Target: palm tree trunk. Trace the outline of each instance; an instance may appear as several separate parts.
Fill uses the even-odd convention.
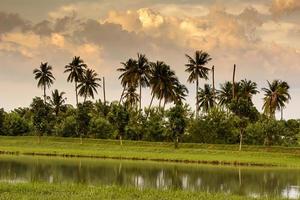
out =
[[[87,94],[85,94],[84,97],[84,104],[86,102]]]
[[[198,105],[199,107],[198,102],[199,102],[198,97],[199,82],[198,76],[197,75],[196,84],[196,118],[198,118],[198,112],[199,108]]]
[[[160,98],[159,103],[159,108],[161,108],[161,104],[162,98]]]
[[[146,118],[147,119],[152,105],[154,98],[154,94],[153,94],[151,99],[150,104],[148,108],[148,112]]]
[[[234,100],[235,96],[235,79],[236,65],[234,64],[233,74],[232,87],[232,97]]]
[[[46,86],[45,84],[43,88],[44,92],[44,103],[46,103]]]
[[[75,81],[75,87],[76,101],[76,105],[78,108],[78,99],[77,86],[77,81]]]
[[[166,104],[166,99],[164,102],[163,109],[164,112]]]
[[[123,89],[119,102],[120,105],[125,91],[125,87],[123,87]]]
[[[283,120],[283,107],[279,108],[281,109],[281,120]]]

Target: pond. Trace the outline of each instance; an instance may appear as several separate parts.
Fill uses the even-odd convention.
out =
[[[259,196],[278,197],[285,197],[291,199],[296,199],[300,197],[300,170],[291,168],[255,168],[203,165],[189,164],[166,163],[142,161],[135,161],[91,159],[87,159],[51,157],[16,156],[0,155],[0,181],[13,183],[18,182],[37,182],[60,183],[78,183],[92,185],[110,185],[131,186],[139,188],[176,189],[210,192],[210,193],[221,192],[246,196],[261,197]]]

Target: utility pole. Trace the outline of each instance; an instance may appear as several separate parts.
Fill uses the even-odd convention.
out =
[[[105,87],[105,77],[103,77],[103,86],[102,84],[103,90],[103,95],[104,105],[106,105],[106,100]]]
[[[236,64],[234,64],[233,72],[232,87],[232,97],[234,100],[235,96],[235,78],[236,68]]]
[[[212,80],[213,92],[213,96],[215,99],[215,76],[214,71],[215,73],[214,69],[215,69],[213,65],[212,68]]]

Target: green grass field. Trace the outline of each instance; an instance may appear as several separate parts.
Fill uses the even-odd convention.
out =
[[[30,155],[42,155],[63,156],[86,157],[104,158],[127,159],[182,162],[189,162],[202,163],[221,164],[244,165],[277,166],[300,167],[300,148],[296,147],[291,148],[283,147],[244,146],[243,151],[239,152],[237,145],[218,145],[196,144],[180,144],[180,149],[174,149],[173,144],[169,143],[138,142],[130,141],[124,141],[121,147],[118,141],[112,140],[106,140],[84,139],[81,145],[80,140],[76,138],[43,137],[42,141],[39,145],[36,137],[0,137],[0,153],[8,153]]]
[[[70,199],[75,200],[84,200],[103,199],[108,200],[112,199],[117,200],[119,199],[126,200],[183,200],[181,199],[198,200],[249,200],[253,198],[250,198],[237,196],[225,194],[215,194],[200,192],[196,192],[176,190],[161,190],[149,189],[141,190],[133,188],[127,188],[115,186],[99,186],[95,187],[83,185],[52,184],[38,183],[20,183],[14,184],[0,183],[0,200],[16,199],[29,200],[34,200],[38,199],[49,200],[51,199],[60,200]],[[275,198],[261,198],[266,200],[269,199],[277,199]]]

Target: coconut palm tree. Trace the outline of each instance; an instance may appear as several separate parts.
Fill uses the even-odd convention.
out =
[[[56,89],[52,92],[51,99],[49,96],[50,102],[50,103],[53,107],[55,112],[56,117],[61,110],[66,100],[67,99],[63,97],[65,94],[65,92],[60,92]]]
[[[139,94],[136,93],[137,86],[135,85],[131,85],[125,90],[123,98],[125,99],[125,104],[131,107],[131,108],[136,107],[138,102],[139,102]]]
[[[196,117],[198,116],[198,112],[199,108],[198,109],[199,103],[198,95],[199,85],[199,78],[207,80],[208,78],[208,73],[210,69],[204,66],[212,59],[208,53],[203,51],[196,51],[194,57],[194,58],[186,54],[186,56],[188,60],[188,62],[185,66],[187,67],[185,71],[189,73],[188,82],[192,83],[195,82],[196,82]]]
[[[243,81],[242,79],[238,85],[239,87],[239,93],[238,95],[243,98],[249,100],[247,101],[252,102],[252,96],[260,92],[257,89],[257,83],[253,82],[250,80],[244,79]]]
[[[76,104],[78,107],[78,88],[77,83],[81,81],[83,77],[85,70],[87,67],[87,66],[81,58],[75,56],[72,61],[72,62],[65,66],[65,70],[64,73],[69,73],[67,80],[69,82],[74,82],[75,84]]]
[[[135,72],[133,76],[134,78],[135,76],[138,78],[139,88],[139,94],[140,98],[139,105],[139,110],[141,110],[142,98],[142,87],[148,87],[149,85],[150,72],[150,68],[148,60],[144,54],[139,54],[138,52],[138,56],[136,65],[137,64]]]
[[[290,88],[287,82],[279,80],[274,80],[271,84],[268,80],[268,86],[267,88],[263,88],[261,89],[265,92],[263,100],[264,99],[263,109],[265,114],[272,118],[275,118],[275,114],[276,110],[280,110],[284,108],[291,98],[290,94],[289,93],[289,88]]]
[[[232,83],[228,81],[224,82],[226,83],[220,85],[220,90],[217,91],[218,101],[219,99],[219,105],[223,107],[227,107],[227,109],[232,100]]]
[[[138,81],[137,77],[135,73],[136,68],[137,64],[137,63],[134,59],[130,58],[128,61],[124,62],[121,63],[123,67],[121,68],[119,68],[116,70],[123,73],[119,76],[119,79],[121,79],[121,83],[123,87],[123,89],[119,102],[120,105],[122,99],[123,99],[124,92],[125,92],[127,87],[131,87],[132,85],[136,85]]]
[[[201,88],[199,89],[198,94],[199,104],[198,108],[203,110],[203,111],[207,113],[211,108],[215,106],[216,102],[215,101],[213,88],[208,84],[205,84],[203,89]]]
[[[35,75],[35,79],[39,81],[38,82],[37,86],[43,88],[43,89],[44,95],[43,93],[44,99],[44,103],[46,103],[46,87],[48,87],[49,88],[53,83],[55,79],[51,71],[52,71],[52,66],[48,65],[47,61],[46,63],[41,63],[39,69],[37,68],[33,70],[33,74]]]
[[[184,88],[180,84],[176,76],[174,71],[170,69],[168,65],[161,61],[158,61],[154,63],[150,63],[150,81],[149,81],[151,89],[152,98],[149,106],[149,110],[151,106],[154,98],[155,96],[160,101],[159,105],[161,108],[161,103],[163,99],[164,101],[164,107],[166,103],[181,99],[180,95],[184,97],[184,94],[179,94],[179,89],[181,89],[180,93],[181,92],[184,93]],[[177,88],[178,95],[176,97],[176,93],[175,89]]]
[[[97,88],[101,86],[99,82],[101,81],[101,78],[98,78],[98,74],[92,69],[86,69],[84,73],[82,78],[77,86],[79,90],[78,93],[79,95],[84,97],[84,102],[86,101],[87,97],[92,97],[94,100],[94,91],[97,95]]]
[[[175,85],[174,87],[174,91],[175,95],[174,102],[176,104],[182,104],[185,99],[186,101],[185,97],[187,96],[188,92],[188,90],[184,84],[182,84],[178,81],[173,85]]]

